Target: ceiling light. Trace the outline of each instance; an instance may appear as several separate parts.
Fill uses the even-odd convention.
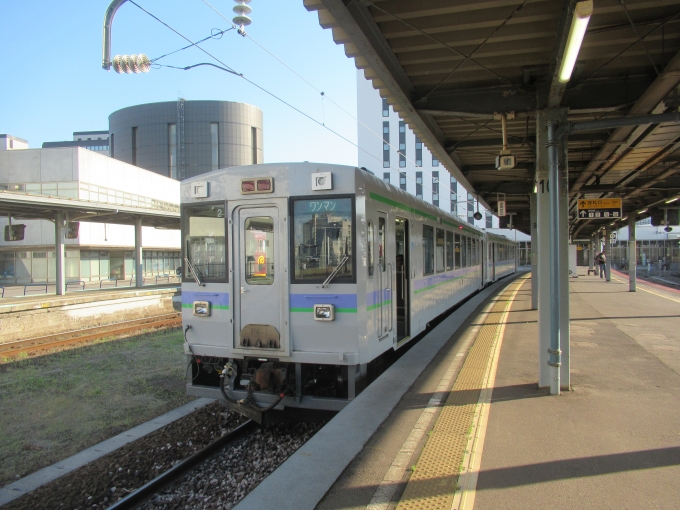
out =
[[[565,83],[569,81],[586,31],[588,23],[593,11],[593,0],[586,0],[577,3],[575,8],[565,51],[561,64],[559,75],[559,82]]]
[[[649,209],[646,208],[642,209],[636,212],[639,214],[642,214],[646,212],[647,212],[647,210]]]
[[[677,197],[670,199],[664,202],[667,204],[671,203],[678,200],[680,197]]]

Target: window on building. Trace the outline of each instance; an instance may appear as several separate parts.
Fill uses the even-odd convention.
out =
[[[251,126],[251,136],[252,158],[252,164],[257,164],[258,162],[258,158],[257,154],[258,150],[257,139],[257,128],[253,126],[252,128]]]
[[[390,183],[390,172],[384,172],[383,175],[383,181],[387,183]]]
[[[114,135],[115,134],[111,133],[110,138],[110,157],[114,158]]]
[[[432,201],[433,205],[439,207],[439,171],[432,171]]]
[[[131,134],[131,165],[137,165],[137,151],[138,143],[137,145],[138,139],[137,141],[138,135],[138,127],[132,127]]]
[[[389,105],[387,99],[383,98],[382,101],[382,116],[385,117],[389,117]]]
[[[450,177],[450,200],[451,206],[450,210],[452,214],[456,215],[458,214],[457,203],[457,181],[454,177]]]
[[[492,220],[493,218],[491,213],[487,211],[486,211],[485,217],[486,215],[486,228],[492,228],[493,225]]]
[[[438,167],[439,165],[439,161],[434,154],[432,157],[432,166],[434,167]]]
[[[422,185],[423,183],[422,172],[416,172],[416,195],[419,199],[423,197],[423,192]]]
[[[422,142],[418,136],[416,136],[415,139],[415,144],[416,166],[418,167],[422,167],[422,146],[423,146]]]
[[[177,140],[176,124],[172,123],[168,125],[168,147],[169,175],[172,179],[177,179],[177,149],[176,138]]]
[[[400,189],[405,190],[406,190],[406,174],[405,172],[401,172],[399,173],[400,179]]]
[[[404,121],[400,121],[399,124],[399,167],[406,167],[406,130]]]
[[[211,143],[211,170],[214,171],[219,168],[219,123],[210,123]]]
[[[390,151],[389,140],[390,142],[389,135],[389,121],[384,121],[383,124],[383,168],[390,168]]]
[[[472,224],[474,224],[474,198],[472,194],[468,192],[467,195],[467,221]]]

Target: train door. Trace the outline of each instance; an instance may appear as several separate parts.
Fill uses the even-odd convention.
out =
[[[409,287],[410,277],[409,238],[409,224],[408,220],[401,218],[396,218],[395,223],[396,266],[395,270],[396,282],[395,286],[396,302],[397,331],[396,344],[410,336],[410,296]]]
[[[391,289],[392,282],[393,266],[388,260],[387,225],[386,213],[378,212],[378,219],[377,231],[378,239],[377,248],[378,262],[376,280],[378,289],[376,298],[377,322],[377,334],[379,339],[385,338],[393,329],[393,311]]]
[[[285,218],[285,206],[270,205],[258,207],[244,205],[235,207],[232,211],[232,220],[235,227],[233,236],[234,282],[234,347],[240,349],[253,350],[264,355],[273,349],[279,355],[286,347],[282,334],[286,314],[284,297],[282,291],[285,287],[286,277],[283,272],[285,252],[285,226],[279,224],[280,216]]]

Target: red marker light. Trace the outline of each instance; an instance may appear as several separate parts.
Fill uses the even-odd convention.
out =
[[[241,186],[241,191],[244,192],[254,192],[255,190],[255,181],[242,181]]]
[[[458,228],[462,230],[463,228],[462,224],[461,226],[460,224]]]
[[[263,180],[258,180],[257,183],[257,190],[260,191],[270,191],[271,189],[271,181],[267,179]]]

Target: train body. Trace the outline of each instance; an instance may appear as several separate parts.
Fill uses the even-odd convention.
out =
[[[489,283],[516,271],[516,243],[479,229],[379,179],[364,169],[326,164],[292,163],[255,165],[225,169],[198,176],[181,183],[183,265],[182,310],[188,368],[187,392],[192,395],[219,398],[240,412],[277,406],[338,410],[358,395],[371,363],[387,351],[399,349],[424,330],[433,319]]]

